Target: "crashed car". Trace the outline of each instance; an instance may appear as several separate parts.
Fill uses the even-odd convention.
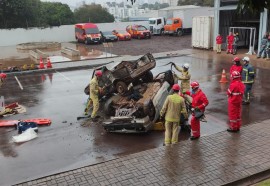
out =
[[[157,75],[151,82],[139,84],[133,87],[129,91],[126,96],[119,95],[115,95],[111,97],[105,102],[103,111],[107,115],[112,117],[102,123],[105,130],[109,132],[130,133],[141,133],[149,131],[153,126],[155,122],[159,119],[159,114],[165,100],[168,95],[172,92],[171,89],[172,86],[176,81],[171,71],[167,71]]]
[[[152,54],[148,53],[136,60],[126,61],[122,61],[111,70],[107,69],[106,66],[101,67],[96,69],[95,70],[92,75],[92,77],[93,77],[96,70],[100,70],[104,73],[103,74],[99,81],[99,86],[104,88],[104,94],[107,95],[114,93],[118,93],[122,95],[126,93],[128,89],[128,85],[131,83],[137,84],[135,83],[150,82],[153,80],[153,75],[151,71],[150,70],[154,68],[156,66],[156,62]],[[89,94],[89,83],[85,88],[85,92],[88,96]]]

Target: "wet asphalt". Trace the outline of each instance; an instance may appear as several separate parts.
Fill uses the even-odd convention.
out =
[[[27,112],[23,114],[19,114],[3,118],[8,120],[19,119],[25,119],[43,117],[52,119],[52,125],[39,128],[38,138],[34,140],[18,145],[11,142],[11,137],[18,134],[14,128],[0,128],[0,160],[1,164],[0,185],[8,185],[70,169],[75,168],[108,160],[124,155],[162,146],[163,140],[163,132],[154,131],[146,134],[116,134],[106,133],[99,124],[92,124],[86,127],[79,126],[83,121],[76,121],[77,116],[82,115],[87,98],[83,91],[84,88],[90,80],[92,70],[86,70],[59,72],[47,74],[16,74],[17,79],[21,82],[21,88],[13,75],[9,75],[5,84],[1,89],[1,95],[4,95],[6,103],[18,102],[27,108]],[[170,69],[170,66],[161,66],[171,61],[178,65],[189,63],[192,76],[192,80],[199,80],[201,87],[208,97],[209,101],[209,105],[207,108],[206,115],[208,122],[201,124],[202,135],[208,135],[226,130],[227,126],[227,102],[226,91],[229,84],[219,84],[221,72],[223,68],[228,72],[231,64],[216,57],[211,56],[211,53],[204,53],[200,55],[193,54],[186,56],[157,60],[157,67],[151,71],[155,74]],[[268,112],[270,106],[268,97],[269,89],[269,78],[267,78],[269,70],[257,68],[256,71],[257,75],[256,82],[253,88],[253,94],[252,103],[248,106],[243,106],[243,125],[245,125],[270,118]],[[188,140],[189,134],[185,132],[180,134],[180,140]]]

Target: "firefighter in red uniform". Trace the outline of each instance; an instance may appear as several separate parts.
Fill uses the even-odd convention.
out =
[[[241,125],[241,117],[242,103],[243,95],[245,90],[245,86],[241,81],[241,74],[237,71],[233,71],[231,74],[231,78],[232,80],[230,85],[227,91],[228,99],[228,106],[229,124],[229,128],[226,130],[229,132],[239,132]]]
[[[221,47],[223,39],[221,35],[219,33],[216,38],[216,44],[217,50],[216,48],[217,53],[221,53]]]
[[[232,47],[234,40],[234,36],[232,32],[231,31],[227,37],[227,55],[229,53],[233,54],[233,45]]]
[[[234,64],[232,65],[230,69],[230,74],[232,78],[232,72],[237,71],[241,74],[242,74],[243,67],[242,66],[240,62],[240,58],[239,57],[235,57],[233,60]]]
[[[196,81],[195,81],[190,84],[191,86],[192,92],[185,92],[192,97],[192,109],[191,128],[191,135],[190,140],[195,140],[199,138],[200,136],[200,118],[197,118],[195,112],[202,112],[202,114],[205,110],[205,108],[208,104],[209,103],[207,97],[199,87],[199,83]]]

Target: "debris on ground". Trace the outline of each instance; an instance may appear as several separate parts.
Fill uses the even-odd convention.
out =
[[[30,128],[26,130],[26,131],[19,135],[15,136],[12,137],[12,141],[16,143],[21,143],[29,141],[33,139],[37,138],[37,134],[34,130],[33,128]]]

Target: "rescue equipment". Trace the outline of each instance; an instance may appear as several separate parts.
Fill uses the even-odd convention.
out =
[[[8,127],[17,126],[19,122],[34,122],[38,125],[51,125],[51,121],[50,119],[42,118],[34,118],[36,119],[20,120],[0,120],[0,127]]]

